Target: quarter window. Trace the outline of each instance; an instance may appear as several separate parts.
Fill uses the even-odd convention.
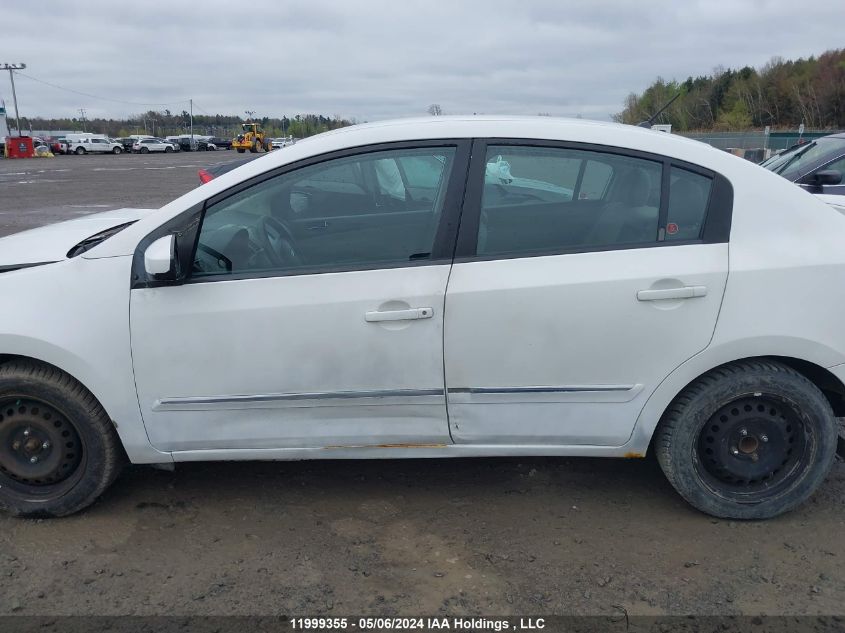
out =
[[[395,266],[431,258],[455,151],[452,147],[381,151],[332,160],[299,169],[274,177],[233,195],[208,208],[202,221],[193,268],[193,277],[267,271],[298,272]]]
[[[490,146],[487,153],[477,247],[477,255],[543,254],[572,249],[584,249],[644,244],[658,241],[662,163],[617,154],[571,149],[504,146]]]
[[[712,183],[710,178],[673,166],[670,173],[670,191],[665,236],[665,240],[678,240],[699,239],[703,227]]]

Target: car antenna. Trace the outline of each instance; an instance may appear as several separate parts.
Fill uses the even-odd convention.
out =
[[[637,127],[642,127],[650,129],[654,121],[681,95],[681,92],[679,91],[662,107],[654,114],[646,120],[639,123]]]

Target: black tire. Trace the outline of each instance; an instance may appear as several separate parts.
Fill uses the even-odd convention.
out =
[[[143,147],[140,149],[140,153],[144,154],[148,154],[149,152],[149,148],[145,147]]]
[[[165,148],[165,153],[170,153],[174,151],[172,147],[169,146]]]
[[[117,155],[121,153],[122,153],[122,148],[118,147],[114,147],[112,151],[113,154]]]
[[[237,152],[240,153],[245,153],[245,150],[242,148],[237,148]]]
[[[691,384],[673,401],[660,422],[655,437],[657,458],[670,483],[691,505],[706,513],[720,518],[743,519],[765,519],[787,512],[807,500],[825,479],[834,461],[838,434],[838,423],[827,399],[815,385],[802,375],[782,363],[762,359],[737,362],[714,369]]]
[[[67,374],[51,366],[32,361],[11,361],[0,367],[0,508],[14,516],[31,517],[55,517],[69,515],[86,507],[95,501],[115,479],[125,461],[125,456],[112,422],[98,401],[84,386]]]
[[[81,146],[76,148],[75,153],[77,155],[84,155],[86,152],[86,150],[82,147]]]

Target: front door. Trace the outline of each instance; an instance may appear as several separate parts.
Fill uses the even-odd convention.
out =
[[[140,405],[150,440],[156,448],[168,451],[215,449],[366,446],[390,444],[441,444],[449,441],[443,377],[443,328],[444,300],[464,179],[467,150],[465,144],[441,142],[374,148],[284,169],[278,174],[209,201],[202,216],[189,280],[182,284],[137,286],[131,293],[132,350]]]
[[[617,446],[625,443],[648,396],[671,371],[708,345],[715,326],[728,272],[728,247],[723,214],[730,213],[730,197],[720,179],[706,171],[631,152],[504,142],[475,150],[459,244],[447,291],[445,337],[447,390],[452,435],[456,443],[528,445],[580,445]]]

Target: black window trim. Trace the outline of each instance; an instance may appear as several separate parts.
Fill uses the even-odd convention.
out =
[[[457,240],[454,263],[529,258],[582,253],[702,244],[725,243],[729,242],[733,200],[733,188],[726,177],[705,167],[663,155],[627,148],[599,144],[539,139],[515,138],[475,138],[473,144],[460,227]],[[631,157],[660,163],[662,168],[661,185],[661,202],[659,210],[658,233],[652,241],[640,243],[546,249],[535,252],[519,252],[478,256],[476,250],[488,146],[515,146],[587,151]],[[710,178],[713,182],[705,215],[705,221],[698,239],[674,240],[665,240],[669,196],[668,191],[671,166]]]
[[[357,146],[316,155],[278,167],[243,181],[211,197],[173,218],[153,231],[140,241],[134,253],[131,288],[148,288],[178,285],[282,277],[452,264],[467,179],[472,138],[444,138],[400,141]],[[392,150],[411,150],[454,146],[455,150],[445,196],[430,258],[397,262],[327,266],[303,267],[289,270],[275,269],[228,274],[210,275],[194,278],[190,274],[203,217],[208,208],[241,192],[271,179],[302,168],[342,158]],[[151,279],[144,269],[143,252],[154,240],[169,234],[177,234],[178,266],[185,274],[174,280]]]

